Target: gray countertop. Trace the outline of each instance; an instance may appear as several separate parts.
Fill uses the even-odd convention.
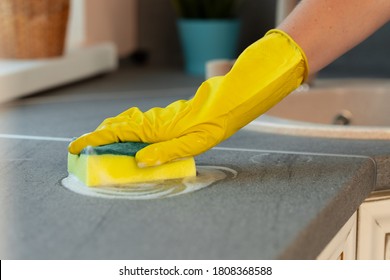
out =
[[[230,176],[202,190],[170,198],[142,201],[95,198],[76,194],[61,186],[60,181],[67,175],[66,166],[67,142],[29,139],[17,139],[16,135],[44,136],[70,138],[94,129],[104,118],[117,114],[131,106],[138,106],[143,110],[156,106],[163,106],[179,98],[189,98],[201,81],[174,71],[135,70],[126,68],[117,72],[0,106],[0,186],[1,224],[0,257],[4,259],[314,259],[372,191],[386,187],[387,174],[377,176],[377,159],[387,160],[388,141],[359,141],[295,137],[258,133],[242,130],[216,148],[196,157],[197,165],[214,165],[232,168],[239,173],[236,177]],[[5,134],[15,135],[6,138]]]

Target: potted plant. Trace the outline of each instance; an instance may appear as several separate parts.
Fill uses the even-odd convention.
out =
[[[240,22],[237,16],[238,8],[243,0],[171,0],[172,4],[175,9],[178,16],[177,24],[185,62],[185,69],[187,73],[197,75],[205,75],[205,64],[208,60],[217,59],[234,59],[237,54],[237,50],[240,26]]]

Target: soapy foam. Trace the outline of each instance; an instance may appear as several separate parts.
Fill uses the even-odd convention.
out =
[[[62,185],[66,188],[76,193],[88,196],[115,199],[145,200],[171,197],[199,190],[227,177],[229,172],[232,178],[237,177],[237,172],[234,170],[226,167],[212,166],[197,166],[197,176],[180,179],[165,180],[153,182],[118,185],[95,187],[87,187],[79,180],[71,174],[62,180]]]

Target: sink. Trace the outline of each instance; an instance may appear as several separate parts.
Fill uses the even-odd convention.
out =
[[[361,139],[375,139],[390,140],[390,79],[316,79],[314,86],[303,85],[292,93],[266,113],[249,124],[244,129],[280,134],[304,136]]]

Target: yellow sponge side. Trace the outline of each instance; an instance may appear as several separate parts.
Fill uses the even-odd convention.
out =
[[[86,155],[88,154],[75,155],[68,153],[68,172],[76,177],[87,186],[94,187],[107,185],[122,184],[145,182],[160,180],[172,179],[196,176],[196,172],[195,161],[193,157],[176,161],[154,167],[138,168],[134,156],[108,154],[102,155]]]

